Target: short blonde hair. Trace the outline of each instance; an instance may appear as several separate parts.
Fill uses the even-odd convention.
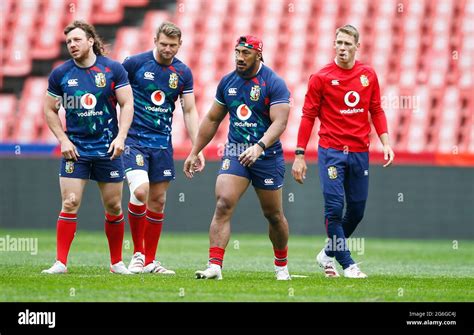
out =
[[[354,26],[347,24],[343,26],[336,29],[336,38],[339,33],[344,33],[354,37],[355,43],[358,43],[359,39],[359,33],[357,29]]]
[[[161,33],[168,37],[177,37],[181,40],[181,31],[179,27],[172,23],[167,21],[164,21],[158,28],[156,32],[156,37],[158,38]]]

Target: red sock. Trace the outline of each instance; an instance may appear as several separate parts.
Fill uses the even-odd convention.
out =
[[[161,234],[162,226],[164,218],[164,213],[159,213],[153,212],[147,209],[146,214],[146,220],[144,232],[144,237],[145,259],[145,266],[151,263],[155,260],[156,251],[158,246],[159,239]]]
[[[282,250],[273,249],[275,258],[274,259],[274,265],[279,266],[286,266],[288,262],[287,259],[288,247],[284,247],[286,248]]]
[[[67,259],[71,244],[74,238],[76,230],[77,222],[77,213],[68,213],[60,212],[57,222],[57,254],[56,259],[67,265]]]
[[[209,263],[212,264],[216,264],[220,266],[222,269],[223,264],[223,260],[225,251],[225,249],[218,247],[210,247],[209,250]]]
[[[130,203],[128,205],[128,218],[130,226],[134,247],[134,253],[139,252],[144,253],[144,237],[145,221],[146,205],[137,205]]]
[[[105,212],[105,231],[108,241],[110,253],[111,260],[111,264],[115,264],[118,262],[122,261],[122,249],[124,233],[124,218],[123,213],[119,215],[112,215]]]

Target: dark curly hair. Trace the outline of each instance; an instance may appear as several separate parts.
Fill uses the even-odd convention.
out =
[[[97,55],[101,55],[102,56],[106,54],[105,46],[103,41],[96,31],[93,25],[89,24],[84,21],[76,20],[68,25],[64,30],[64,34],[67,35],[71,31],[77,28],[83,30],[86,34],[87,38],[93,38],[94,42],[93,48],[93,52]]]

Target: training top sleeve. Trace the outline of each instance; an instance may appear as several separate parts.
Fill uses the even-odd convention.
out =
[[[274,81],[272,86],[272,90],[270,92],[270,106],[276,104],[285,103],[289,103],[290,95],[290,93],[283,79],[276,77]]]
[[[132,57],[126,57],[122,65],[127,72],[128,76],[129,82],[133,82],[134,80],[136,69],[136,63],[133,59]]]
[[[226,105],[224,95],[224,77],[220,82],[218,85],[216,92],[215,100],[221,105],[225,106]]]
[[[310,77],[303,107],[302,116],[298,132],[297,141],[297,147],[305,149],[308,143],[315,122],[315,118],[318,117],[320,108],[323,84],[321,78],[317,75],[312,75]]]
[[[48,79],[48,86],[47,90],[48,94],[49,94],[55,97],[59,97],[62,96],[62,90],[59,83],[60,81],[58,77],[59,77],[59,72],[58,70],[54,70],[50,75]]]
[[[381,105],[380,89],[378,79],[376,74],[374,70],[373,74],[375,79],[373,88],[370,100],[370,104],[369,111],[371,115],[372,121],[376,130],[376,131],[379,136],[383,134],[388,132],[387,122],[385,113]]]
[[[112,68],[114,75],[115,86],[115,90],[122,87],[129,85],[128,74],[123,65],[117,62],[113,62],[113,68]]]
[[[186,94],[193,93],[193,78],[192,71],[188,68],[187,68],[183,75],[184,85],[183,92],[181,93]]]

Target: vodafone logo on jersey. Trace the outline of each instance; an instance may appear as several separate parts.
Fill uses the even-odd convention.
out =
[[[234,123],[233,123],[235,127],[242,127],[247,128],[252,127],[250,128],[255,128],[258,126],[256,122],[248,122],[247,120],[251,117],[252,113],[251,109],[246,105],[245,104],[241,104],[237,109],[236,111],[237,117],[240,121],[234,121]]]
[[[360,96],[358,92],[354,91],[350,91],[345,94],[344,98],[344,102],[346,106],[350,107],[351,108],[339,110],[341,114],[353,114],[362,113],[364,112],[364,108],[352,108],[354,107],[358,104],[360,100]]]
[[[96,98],[93,94],[87,93],[86,94],[82,96],[80,102],[83,108],[90,110],[90,109],[94,109],[97,103],[97,99]]]
[[[360,95],[356,92],[354,91],[350,91],[345,94],[344,99],[345,104],[349,107],[354,107],[358,104],[360,100]]]
[[[241,104],[237,109],[237,116],[241,121],[245,121],[249,119],[251,117],[252,113],[252,112],[249,107],[244,104]]]
[[[164,92],[160,90],[155,90],[151,95],[151,99],[154,104],[158,106],[160,106],[164,103],[165,99],[165,94]]]

